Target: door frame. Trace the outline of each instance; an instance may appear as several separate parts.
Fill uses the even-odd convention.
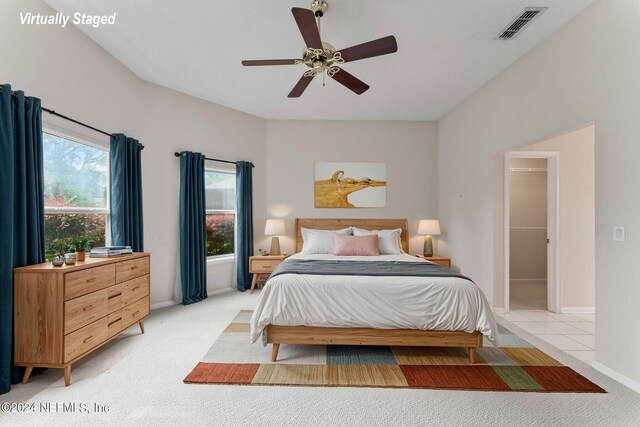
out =
[[[549,151],[511,151],[504,154],[504,196],[503,200],[504,214],[503,242],[504,256],[503,264],[504,268],[503,274],[504,294],[504,312],[509,314],[510,298],[510,187],[511,183],[509,171],[510,160],[516,158],[534,158],[547,160],[547,236],[548,240],[547,251],[547,309],[560,314],[562,289],[559,272],[560,235],[559,225],[560,213],[560,153]]]

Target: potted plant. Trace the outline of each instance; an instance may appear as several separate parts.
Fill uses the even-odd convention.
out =
[[[52,240],[51,244],[50,249],[45,252],[47,259],[52,262],[53,266],[62,266],[64,263],[64,253],[68,250],[69,246],[68,242],[65,239],[59,238]]]
[[[86,250],[89,243],[89,239],[85,237],[79,237],[81,238],[76,238],[73,242],[73,246],[75,250],[76,260],[77,261],[82,262],[80,261],[85,261],[86,254]]]

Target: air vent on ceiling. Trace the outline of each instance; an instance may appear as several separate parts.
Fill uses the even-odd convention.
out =
[[[500,32],[497,38],[504,40],[508,40],[512,39],[526,26],[540,14],[548,8],[544,7],[531,7],[525,9],[521,14],[508,24],[506,28]]]

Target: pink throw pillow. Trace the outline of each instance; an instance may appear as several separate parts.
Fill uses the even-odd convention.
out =
[[[379,255],[378,244],[378,237],[376,234],[364,236],[355,236],[334,234],[334,246],[333,255],[342,256],[375,256]]]

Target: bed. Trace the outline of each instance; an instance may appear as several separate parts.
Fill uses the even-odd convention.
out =
[[[251,320],[251,340],[256,343],[261,337],[264,345],[272,344],[272,361],[276,363],[280,344],[462,347],[467,349],[471,363],[476,363],[476,349],[483,347],[483,335],[491,341],[497,340],[497,327],[489,305],[482,291],[469,279],[458,277],[431,277],[395,275],[376,276],[360,275],[328,275],[314,271],[313,274],[282,274],[270,277],[263,289]],[[371,265],[371,271],[386,266],[394,266],[390,272],[419,267],[426,267],[415,263],[431,263],[408,254],[407,219],[296,219],[296,253],[281,264],[289,263],[309,264],[321,260],[340,265]],[[404,254],[357,257],[337,257],[330,254],[301,254],[303,243],[301,229],[338,230],[347,227],[356,227],[367,230],[402,229],[401,243]]]

